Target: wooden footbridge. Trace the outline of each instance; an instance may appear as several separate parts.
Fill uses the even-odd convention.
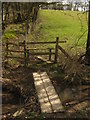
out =
[[[56,63],[57,63],[58,54],[58,50],[61,50],[66,56],[70,58],[70,57],[65,51],[59,44],[60,43],[64,43],[67,41],[59,41],[59,39],[57,36],[56,41],[44,42],[28,42],[26,43],[25,41],[16,43],[13,43],[7,40],[6,43],[6,48],[5,57],[7,61],[8,64],[8,59],[18,59],[16,60],[23,59],[24,61],[24,65],[26,66],[30,63],[31,59],[30,61],[30,56],[36,56],[37,58],[38,59],[43,60],[41,56],[42,55],[48,55],[48,59],[47,63],[51,63],[52,61],[52,55],[54,55],[54,59],[53,62]],[[34,74],[33,72],[33,76],[36,89],[38,98],[40,103],[41,108],[41,112],[48,113],[56,112],[60,112],[64,111],[64,109],[62,105],[61,101],[58,95],[55,90],[55,89],[46,72],[35,72]],[[41,49],[41,46],[44,45],[49,45],[53,44],[56,46],[53,48],[45,48]],[[34,45],[39,45],[39,49],[35,48],[34,49]],[[26,47],[30,45],[33,46],[33,48],[28,47]],[[32,62],[33,64],[33,61]]]
[[[35,72],[34,74],[33,72],[34,81],[37,93],[41,108],[41,112],[46,113],[59,112],[63,112],[64,110],[63,106],[62,105],[61,101],[56,92],[55,89],[52,84],[46,72]]]

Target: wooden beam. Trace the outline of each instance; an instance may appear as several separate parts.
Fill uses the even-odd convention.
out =
[[[66,51],[59,45],[58,47],[59,51],[60,49],[61,51],[65,56],[71,60],[72,60],[72,59]]]
[[[26,48],[26,41],[24,39],[24,59],[25,61],[24,66],[26,67],[27,55],[26,51],[27,53]]]
[[[47,50],[51,49],[51,50],[55,48],[48,48],[44,49],[36,48],[27,48],[27,50]]]
[[[24,59],[24,58],[16,56],[7,56],[7,58],[11,58],[20,59]]]
[[[58,51],[59,38],[59,37],[56,38],[56,42],[55,53],[55,63],[57,63]]]
[[[57,42],[55,41],[42,42],[35,42],[31,41],[33,42],[27,42],[27,44],[55,44]],[[14,45],[19,46],[17,45],[21,46],[24,45],[24,42],[15,43],[11,42],[8,42],[8,45]],[[63,41],[59,41],[59,43],[66,43],[66,41],[62,40]]]
[[[8,45],[13,45],[18,46],[18,44],[12,42],[8,42]]]
[[[51,42],[27,42],[27,44],[55,44],[57,42],[55,41]]]
[[[6,39],[6,56],[5,54],[7,61],[8,64],[8,56],[7,58],[8,54],[8,46],[9,48],[8,43],[8,39]]]
[[[49,55],[49,52],[39,52],[37,53],[29,53],[29,55]],[[51,54],[55,54],[53,51]]]
[[[42,61],[48,63],[46,64],[51,64],[52,62],[45,59],[40,56],[37,56],[36,58]]]
[[[52,49],[50,47],[49,52],[49,61],[51,61],[51,57]]]
[[[27,44],[55,44],[56,42],[57,41],[54,41],[50,42],[27,42]],[[59,41],[59,43],[66,43],[66,41]]]
[[[8,50],[8,52],[23,52],[24,54],[24,51],[21,51],[17,50],[19,51],[15,50]]]

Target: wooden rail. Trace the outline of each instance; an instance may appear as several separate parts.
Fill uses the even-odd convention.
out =
[[[18,46],[19,44],[18,43],[8,42],[8,45],[13,45]]]
[[[54,63],[57,63],[58,53],[58,49],[59,49],[65,54],[67,55],[65,56],[70,56],[66,53],[65,52],[59,45],[59,43],[66,43],[66,41],[62,40],[63,41],[59,41],[59,36],[58,38],[57,36],[56,41],[41,42],[26,42],[24,39],[24,42],[15,43],[11,42],[8,42],[8,38],[6,41],[6,52],[5,56],[7,60],[7,64],[8,62],[8,58],[15,58],[24,59],[24,65],[27,66],[30,59],[29,60],[29,56],[33,56],[44,55],[48,55],[49,57],[49,61],[51,61],[52,55],[55,55],[54,61],[56,62]],[[26,46],[32,44],[30,45],[34,44],[32,45],[36,45],[40,44],[38,45],[47,44],[45,45],[51,44],[55,44],[55,48],[45,48],[47,49],[43,48],[44,49],[36,48],[29,48]],[[18,56],[14,57],[16,56],[9,56],[8,54],[9,52],[24,53],[24,57],[23,58]],[[10,50],[9,47],[11,45],[20,47],[21,45],[23,48],[23,50]],[[31,51],[32,49],[33,51],[34,52]],[[55,51],[52,51],[53,50]]]
[[[67,52],[59,45],[58,47],[59,51],[60,49],[61,51],[65,56],[71,60],[71,58]]]
[[[53,42],[48,41],[50,42],[29,42],[25,43],[28,45],[29,44],[56,44],[56,41],[51,41]],[[15,43],[11,42],[8,42],[8,45],[13,45],[20,46],[24,45],[24,42]],[[62,41],[57,42],[59,43],[66,43],[66,41],[62,40]]]
[[[33,50],[41,50],[39,51],[46,50],[50,50],[48,49],[54,50],[54,48],[47,48],[43,49],[37,48],[28,48],[26,49],[30,51]]]
[[[7,58],[11,58],[20,59],[25,59],[23,57],[13,56],[7,56]]]
[[[56,44],[57,41],[51,41],[53,42],[27,42],[27,44]],[[58,41],[60,43],[66,43],[66,41]]]
[[[21,51],[17,50],[8,50],[8,52],[19,52],[24,53],[24,51],[19,50]]]
[[[55,54],[54,52],[49,53],[51,52],[38,52],[36,53],[29,53],[29,55],[44,55]]]

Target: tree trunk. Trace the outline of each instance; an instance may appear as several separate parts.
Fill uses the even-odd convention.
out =
[[[9,13],[9,9],[10,3],[4,3],[6,4],[2,3],[2,34],[5,30],[7,18],[8,13],[9,15],[8,11]],[[3,16],[4,14],[3,6],[4,7],[6,8],[5,12],[5,16]]]
[[[90,63],[90,0],[89,3],[89,7],[88,20],[88,33],[87,40],[86,53],[86,58],[88,62],[89,65]]]
[[[15,14],[13,9],[13,24],[15,20]]]
[[[39,6],[37,3],[33,8],[33,12],[32,21],[31,31],[35,30],[34,29],[34,25],[35,26],[38,14]]]
[[[22,18],[21,20],[20,8],[20,3],[17,3],[16,6],[17,17],[16,21],[18,22],[16,23],[21,22]]]
[[[9,13],[8,14],[9,10],[10,3],[6,3],[6,11],[4,21],[8,20],[7,19],[7,16]]]
[[[4,33],[5,27],[4,18],[3,20],[4,16],[3,5],[3,1],[2,4],[2,35]]]
[[[29,24],[30,20],[30,16],[33,9],[33,5],[35,4],[31,3],[30,4],[28,12],[27,10],[26,22],[26,34],[28,34],[29,32],[29,28],[30,28]],[[28,35],[26,35],[26,36],[27,36]]]
[[[4,16],[3,11],[3,1],[2,4],[2,23],[3,21],[3,14]]]

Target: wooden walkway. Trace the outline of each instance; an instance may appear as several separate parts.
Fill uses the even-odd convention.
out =
[[[60,99],[57,94],[54,87],[53,86],[46,72],[42,72],[36,73],[38,72],[34,73],[33,72],[34,81],[36,89],[40,104],[41,108],[41,112],[46,113],[58,112],[62,112],[64,110],[62,105]]]

